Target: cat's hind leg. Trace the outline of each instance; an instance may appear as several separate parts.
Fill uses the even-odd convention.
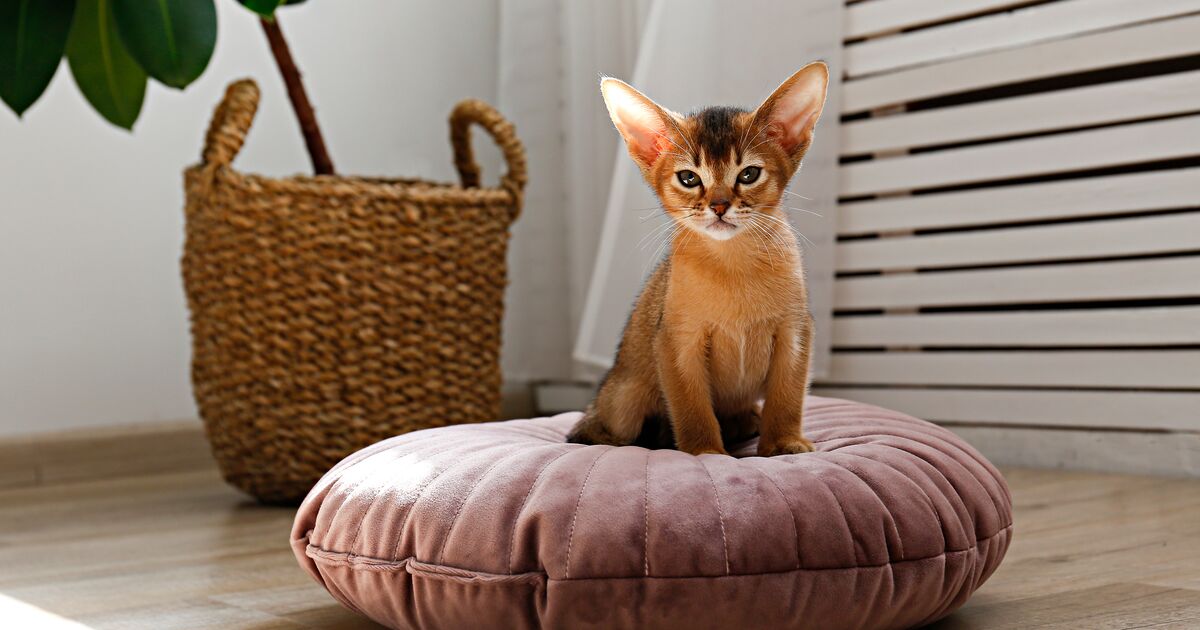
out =
[[[658,412],[659,395],[655,384],[642,382],[635,378],[621,378],[610,375],[600,389],[595,399],[567,436],[567,442],[585,444],[604,444],[617,446],[630,445],[637,439],[642,430],[645,418]]]

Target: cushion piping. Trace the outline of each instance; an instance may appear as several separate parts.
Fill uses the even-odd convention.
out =
[[[514,574],[497,574],[423,562],[411,557],[398,560],[384,559],[344,552],[325,550],[309,542],[309,535],[297,542],[305,545],[305,554],[316,564],[329,567],[342,567],[358,570],[389,572],[407,571],[411,575],[457,582],[502,584],[586,581],[592,580],[667,579],[709,579],[729,577],[749,577],[795,573],[876,569],[909,563],[924,562],[971,552],[978,552],[982,544],[991,542],[1002,535],[1010,535],[1013,527],[1010,523],[990,536],[976,539],[974,546],[919,558],[898,560],[876,565],[860,565],[844,567],[805,568],[749,573],[734,573],[722,575],[684,576],[605,576],[557,579],[551,578],[543,571]]]

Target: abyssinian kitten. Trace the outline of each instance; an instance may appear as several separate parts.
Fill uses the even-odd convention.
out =
[[[820,62],[807,65],[785,81],[754,111],[714,106],[686,116],[667,110],[624,82],[607,77],[600,85],[610,116],[648,184],[655,190],[665,213],[675,222],[669,253],[646,282],[627,322],[614,364],[590,406],[567,438],[571,443],[672,446],[691,454],[726,453],[725,446],[760,434],[757,453],[762,456],[810,452],[814,447],[801,431],[813,329],[798,243],[782,209],[781,199],[809,146],[826,97],[829,70]]]

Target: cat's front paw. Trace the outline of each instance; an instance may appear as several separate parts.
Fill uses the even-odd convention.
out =
[[[762,440],[758,443],[757,455],[763,457],[771,457],[779,455],[807,453],[815,450],[813,443],[808,439],[800,437],[772,441]]]

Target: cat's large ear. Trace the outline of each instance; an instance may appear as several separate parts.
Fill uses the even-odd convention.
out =
[[[795,160],[799,160],[812,140],[814,129],[821,114],[826,97],[829,73],[826,64],[822,62],[813,62],[803,67],[780,85],[755,111],[755,123],[768,125],[767,133]]]
[[[643,170],[648,170],[664,150],[672,144],[668,134],[668,120],[676,115],[660,106],[631,86],[617,79],[608,77],[601,80],[601,91],[611,119],[625,141],[630,154]]]

